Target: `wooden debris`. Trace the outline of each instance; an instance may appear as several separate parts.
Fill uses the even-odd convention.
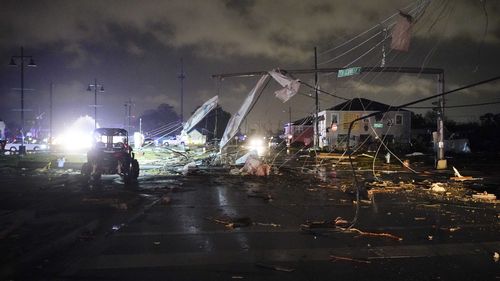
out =
[[[496,196],[494,194],[490,194],[485,191],[486,192],[481,193],[477,193],[472,195],[472,198],[475,199],[481,200],[490,201],[496,200]]]
[[[265,226],[278,227],[282,226],[280,224],[270,223],[263,223],[257,222],[256,225]]]
[[[222,224],[226,227],[230,229],[236,228],[249,226],[252,225],[252,222],[250,218],[246,217],[239,218],[232,220],[224,220],[208,217],[206,217],[206,219],[213,221],[217,223]]]
[[[353,262],[360,263],[370,264],[371,262],[372,261],[356,259],[347,257],[343,257],[339,256],[330,255],[330,258],[332,262],[339,261],[337,260],[345,261],[349,261]]]
[[[450,178],[452,180],[457,181],[461,181],[478,180],[482,180],[482,178],[474,178],[471,176],[462,176],[459,172],[455,167],[452,167],[454,171],[455,176]]]
[[[360,235],[356,237],[362,236],[379,237],[381,237],[393,239],[398,241],[402,241],[403,239],[403,238],[387,233],[383,233],[365,232],[355,228],[353,228],[347,229],[346,227],[345,231],[354,232],[358,233]]]

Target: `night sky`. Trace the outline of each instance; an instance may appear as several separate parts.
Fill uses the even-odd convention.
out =
[[[491,77],[500,75],[500,1],[486,0],[434,0],[425,8],[426,1],[356,1],[252,0],[88,1],[0,1],[0,96],[0,120],[19,121],[20,95],[20,68],[8,66],[11,56],[20,54],[20,46],[24,46],[25,55],[32,55],[38,67],[25,70],[25,88],[34,89],[26,92],[26,119],[31,119],[39,113],[48,112],[50,82],[54,82],[54,124],[56,130],[60,130],[81,115],[92,114],[93,93],[87,92],[87,87],[95,78],[105,87],[105,93],[99,95],[99,123],[103,126],[123,126],[125,101],[131,98],[134,104],[133,114],[137,116],[161,103],[168,103],[179,111],[180,97],[180,61],[183,57],[186,78],[184,84],[185,101],[184,112],[185,117],[206,100],[219,93],[220,103],[225,110],[234,113],[259,77],[227,78],[221,84],[211,78],[211,74],[265,70],[276,68],[289,69],[314,68],[313,50],[317,45],[319,67],[343,67],[354,61],[350,66],[381,66],[383,44],[386,52],[386,66],[444,67],[447,90]],[[434,94],[437,90],[436,77],[424,75],[367,73],[347,78],[337,78],[335,74],[323,74],[319,76],[321,89],[347,98],[364,97],[395,105]],[[301,94],[284,104],[272,95],[278,84],[272,81],[249,116],[248,128],[277,129],[288,119],[289,106],[294,120],[314,112],[314,100]],[[382,30],[395,20],[383,21],[399,11],[412,12],[423,10],[423,14],[414,24],[409,52],[390,51],[390,38],[376,46],[384,37]],[[500,101],[499,83],[490,83],[447,98],[447,105],[457,105]],[[500,103],[487,106],[447,110],[448,117],[460,122],[474,121],[485,112],[500,113]],[[327,108],[339,103],[339,99],[321,95],[320,108]],[[336,47],[371,27],[375,28],[344,46]],[[312,84],[313,74],[297,77]],[[311,89],[302,86],[301,91],[304,95],[312,94]],[[366,40],[359,48],[346,52]],[[432,105],[429,101],[421,106]]]

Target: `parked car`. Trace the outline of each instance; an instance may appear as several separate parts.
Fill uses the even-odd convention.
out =
[[[26,151],[35,151],[46,150],[48,149],[48,145],[44,143],[40,143],[35,140],[36,141],[32,142],[25,141],[24,146],[26,147]],[[5,150],[8,150],[12,152],[16,152],[19,151],[20,147],[22,144],[22,140],[18,139],[16,139],[16,140],[12,142],[5,145]]]
[[[172,137],[166,138],[168,139],[163,140],[162,144],[165,146],[172,146],[185,145],[186,143],[186,141],[179,136],[174,137],[173,135]]]

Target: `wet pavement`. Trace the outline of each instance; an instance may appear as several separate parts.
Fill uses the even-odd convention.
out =
[[[473,200],[471,195],[485,188],[481,182],[451,182],[449,172],[412,173],[392,166],[378,166],[376,173],[359,165],[356,169],[362,198],[358,203],[349,166],[341,167],[335,160],[318,162],[310,157],[300,157],[285,165],[274,163],[274,173],[267,177],[229,175],[229,168],[201,167],[185,176],[175,172],[179,167],[157,171],[142,171],[137,184],[125,186],[117,176],[105,176],[100,184],[90,185],[81,181],[78,171],[7,168],[1,169],[0,186],[2,267],[0,279],[25,280],[321,280],[327,279],[356,280],[498,280],[500,276],[500,263],[493,255],[500,252],[500,216],[498,201]],[[494,173],[475,171],[473,176],[483,176],[490,190],[499,191]],[[442,183],[443,192],[432,191],[432,183]],[[357,223],[349,227],[357,213]]]

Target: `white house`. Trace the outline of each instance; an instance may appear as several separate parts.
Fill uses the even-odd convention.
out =
[[[319,147],[324,148],[328,147],[333,148],[345,148],[347,143],[347,136],[350,123],[357,118],[376,112],[383,111],[388,111],[354,123],[351,133],[351,146],[366,141],[367,144],[377,138],[383,139],[386,143],[390,142],[395,143],[409,143],[411,134],[411,112],[406,110],[389,110],[392,106],[363,98],[355,98],[318,113]]]

